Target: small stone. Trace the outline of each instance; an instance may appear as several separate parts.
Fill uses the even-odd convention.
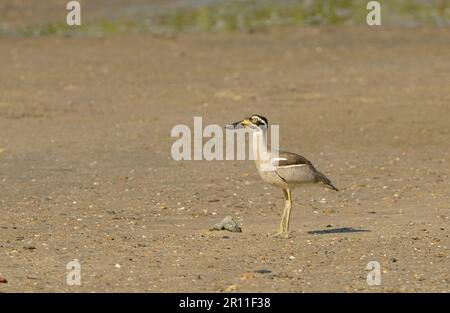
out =
[[[272,273],[272,271],[267,269],[258,269],[260,270],[256,270],[253,272],[260,274],[267,274]]]
[[[225,287],[223,291],[226,292],[231,292],[236,290],[237,289],[237,285],[230,285],[226,287],[226,289]]]
[[[233,232],[242,232],[242,230],[238,224],[234,220],[231,216],[227,216],[219,223],[215,224],[211,230],[227,230]]]

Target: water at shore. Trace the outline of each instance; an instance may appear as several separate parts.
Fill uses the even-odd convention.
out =
[[[74,28],[65,24],[66,9],[59,1],[52,1],[22,5],[18,5],[16,0],[10,0],[0,5],[0,37],[20,37],[37,36],[53,34],[91,36],[126,33],[152,33],[167,34],[183,32],[257,31],[275,27],[321,25],[365,25],[367,12],[365,1],[353,0],[330,1],[326,0],[286,0],[282,1],[266,0],[225,1],[221,0],[158,0],[148,1],[138,0],[126,1],[120,0],[106,1],[102,0],[93,2],[82,1],[83,26]],[[425,24],[444,26],[450,25],[450,0],[385,0],[380,2],[382,6],[382,17],[383,25],[404,26],[410,27]]]

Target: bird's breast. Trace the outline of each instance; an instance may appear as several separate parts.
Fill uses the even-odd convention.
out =
[[[278,186],[283,188],[287,188],[288,184],[277,174],[275,170],[276,169],[269,161],[266,165],[265,162],[256,162],[258,172],[261,178],[266,182],[270,184]]]

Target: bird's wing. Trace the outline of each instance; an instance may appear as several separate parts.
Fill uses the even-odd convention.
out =
[[[276,171],[279,176],[285,181],[312,182],[319,182],[323,183],[327,187],[337,191],[337,189],[327,177],[316,169],[312,163],[309,160],[302,156],[294,153],[282,151],[278,151],[278,156],[273,159],[273,165],[277,168]],[[298,171],[293,171],[292,167],[298,168]]]
[[[313,165],[309,160],[302,156],[294,153],[282,151],[277,151],[279,156],[273,159],[274,166],[279,166],[283,167],[284,166],[301,165],[305,165],[315,170],[314,166]]]
[[[317,172],[311,162],[302,156],[293,153],[282,151],[275,151],[279,154],[272,157],[272,164],[275,169],[275,173],[284,181],[288,183],[316,182],[317,181],[315,173]]]

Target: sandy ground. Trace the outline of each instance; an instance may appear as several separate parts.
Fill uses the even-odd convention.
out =
[[[249,34],[185,34],[170,38],[146,36],[141,37],[0,39],[0,275],[9,282],[0,284],[0,292],[27,291],[146,291],[181,292],[258,291],[275,292],[344,291],[381,292],[428,291],[449,292],[449,276],[450,66],[448,29],[430,28],[408,29],[364,28],[305,28]],[[203,116],[203,123],[224,125],[252,113],[259,113],[280,126],[281,148],[309,157],[342,190],[338,193],[321,188],[295,189],[290,240],[277,240],[266,236],[278,228],[283,204],[282,192],[261,182],[252,161],[172,161],[170,128],[181,123],[193,126],[193,116]],[[211,232],[207,230],[227,215],[233,216],[242,226],[243,233]],[[76,259],[81,263],[82,286],[66,286],[67,262]],[[372,260],[381,263],[382,286],[368,286],[366,265]],[[262,269],[271,271],[265,274],[253,272]]]

